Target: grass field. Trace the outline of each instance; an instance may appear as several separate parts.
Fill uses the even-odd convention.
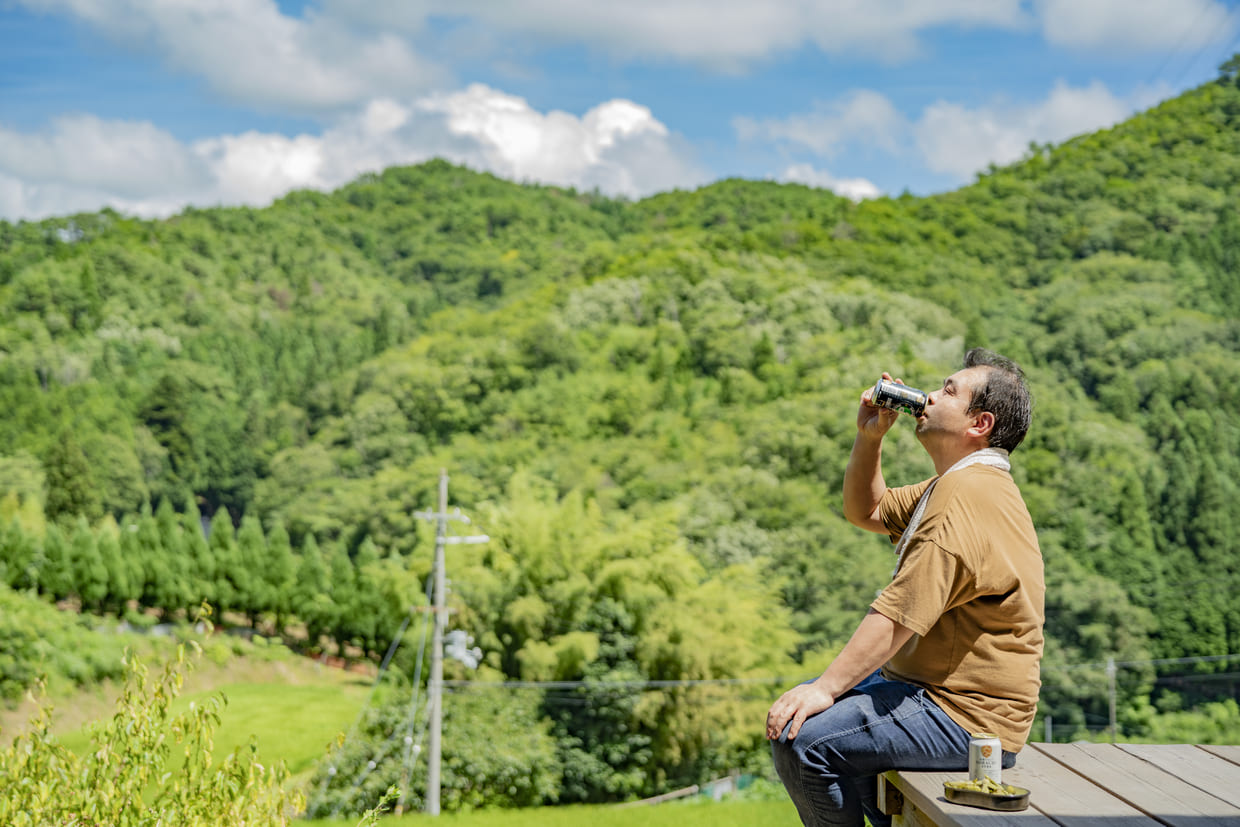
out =
[[[695,800],[643,806],[580,806],[550,807],[521,810],[500,810],[458,814],[444,814],[435,818],[420,814],[407,814],[398,818],[384,817],[379,824],[405,827],[439,825],[443,827],[601,827],[794,827],[800,823],[791,801],[725,801]],[[349,827],[357,823],[357,819],[318,819],[298,822],[299,827]]]
[[[238,658],[220,666],[207,663],[192,671],[186,679],[186,691],[174,702],[173,711],[185,710],[189,704],[222,694],[226,701],[221,723],[215,734],[215,754],[218,760],[256,738],[260,759],[265,763],[283,761],[296,782],[304,781],[335,738],[351,728],[371,692],[371,677],[327,667],[306,659],[289,656],[278,660]],[[72,716],[62,722],[57,714],[54,730],[65,747],[80,753],[90,745],[88,730]],[[92,694],[89,705],[95,710],[92,721],[108,717],[113,711],[104,700]],[[73,709],[77,704],[74,699],[60,699],[57,709]]]
[[[295,784],[304,784],[330,744],[353,725],[371,693],[372,677],[323,666],[308,659],[268,654],[264,657],[239,657],[222,664],[203,662],[187,676],[185,691],[174,705],[174,711],[186,708],[188,703],[223,694],[227,701],[215,739],[217,760],[256,738],[260,759],[265,763],[283,760]],[[689,800],[642,806],[572,806],[444,814],[435,819],[420,813],[383,817],[382,825],[436,824],[450,827],[662,827],[792,827],[800,822],[788,800],[727,800],[717,802],[701,797]],[[53,729],[66,747],[80,753],[91,745],[85,723],[111,716],[114,690],[100,690],[57,700]],[[298,820],[299,827],[353,827],[359,818]]]

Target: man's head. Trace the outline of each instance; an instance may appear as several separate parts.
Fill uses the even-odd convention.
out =
[[[1024,374],[1018,365],[1003,356],[982,348],[973,348],[965,354],[964,368],[983,368],[974,372],[979,378],[974,383],[967,413],[990,412],[994,417],[994,424],[989,436],[989,447],[1001,448],[1011,452],[1022,442],[1031,424],[1032,400],[1024,381]]]

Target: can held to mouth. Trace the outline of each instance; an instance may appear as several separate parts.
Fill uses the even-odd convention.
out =
[[[976,733],[971,736],[969,747],[968,762],[969,779],[974,780],[984,780],[988,777],[996,783],[1001,783],[1002,763],[1002,745],[996,734],[988,733]]]
[[[871,397],[871,404],[877,406],[918,417],[922,415],[928,402],[928,393],[890,380],[880,378],[875,385]]]

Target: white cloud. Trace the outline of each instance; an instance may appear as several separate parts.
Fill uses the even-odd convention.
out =
[[[883,194],[880,189],[867,179],[861,178],[838,179],[825,170],[819,170],[808,164],[795,164],[786,168],[776,179],[782,182],[800,183],[810,186],[829,190],[855,201],[879,197]]]
[[[665,126],[654,118],[649,109],[627,100],[612,100],[595,107],[579,118],[564,112],[538,113],[524,100],[475,83],[464,91],[427,97],[418,103],[418,110],[441,116],[454,145],[443,152],[450,158],[491,170],[510,178],[585,187],[628,196],[645,195],[656,190],[702,183],[706,176],[691,159],[688,150],[671,138]]]
[[[1050,43],[1079,50],[1136,51],[1171,50],[1193,52],[1205,46],[1231,39],[1236,32],[1236,22],[1226,4],[1213,0],[1116,0],[1035,0],[1034,5],[1045,37]]]
[[[131,49],[154,53],[174,69],[203,79],[211,88],[233,100],[265,108],[308,113],[330,112],[353,106],[377,96],[419,93],[444,82],[443,71],[417,55],[404,39],[382,31],[364,36],[322,15],[309,14],[302,19],[285,16],[273,0],[19,0],[33,10],[71,15]]]
[[[1099,81],[1078,88],[1058,81],[1044,100],[1025,103],[996,103],[972,108],[945,100],[935,101],[913,119],[900,114],[886,97],[872,90],[853,91],[836,101],[818,103],[811,112],[782,119],[734,119],[734,128],[743,140],[769,143],[786,152],[808,151],[818,158],[837,158],[843,150],[876,150],[897,162],[915,162],[935,173],[950,175],[963,183],[990,164],[1005,165],[1024,157],[1031,142],[1060,142],[1073,136],[1111,126],[1169,94],[1166,88],[1140,88],[1127,98],[1118,97]],[[851,197],[873,197],[865,178],[837,178],[804,163],[788,167],[780,178],[828,188]],[[863,158],[870,153],[853,151],[849,157]]]
[[[816,103],[813,111],[807,114],[796,114],[784,119],[765,119],[760,121],[742,117],[734,119],[733,124],[738,136],[743,140],[795,145],[806,148],[820,155],[831,157],[847,146],[870,145],[894,153],[902,136],[908,131],[908,123],[884,95],[870,90],[857,90],[835,101]]]
[[[926,108],[914,128],[917,147],[931,170],[965,179],[992,163],[1001,165],[1014,162],[1024,155],[1031,141],[1057,142],[1079,134],[1113,125],[1133,113],[1132,103],[1116,97],[1101,83],[1096,81],[1085,88],[1074,88],[1058,82],[1045,100],[1028,105],[992,106],[970,109],[955,103],[939,101]]]
[[[72,181],[79,186],[113,192],[122,197],[154,196],[167,189],[191,189],[206,181],[207,171],[189,150],[168,133],[148,123],[105,121],[89,114],[57,118],[48,130],[28,136],[0,126],[0,169],[33,185],[54,184]]]
[[[946,26],[1015,29],[1028,27],[1032,22],[1019,0],[868,0],[768,0],[759,4],[743,0],[630,0],[624,3],[582,2],[575,0],[427,0],[415,4],[402,0],[371,0],[362,4],[349,0],[325,0],[325,14],[359,25],[416,32],[423,31],[432,15],[450,17],[494,32],[554,42],[584,43],[623,59],[638,57],[671,58],[735,71],[778,53],[811,44],[829,53],[863,54],[891,61],[909,57],[920,50],[919,36],[932,28]]]
[[[691,187],[705,183],[708,174],[696,164],[688,148],[645,108],[628,100],[608,100],[579,117],[563,112],[538,113],[525,100],[479,84],[454,93],[431,95],[409,101],[377,100],[318,135],[287,136],[254,132],[219,136],[183,144],[150,124],[109,121],[89,117],[58,120],[47,133],[27,134],[0,128],[0,218],[31,218],[108,207],[147,217],[167,215],[187,205],[243,204],[262,205],[296,188],[330,189],[345,184],[361,173],[440,157],[516,180],[555,184],[634,197],[676,187]]]

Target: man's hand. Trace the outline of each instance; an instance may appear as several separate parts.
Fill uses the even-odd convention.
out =
[[[861,405],[858,412],[857,423],[858,430],[862,435],[875,440],[881,440],[898,419],[899,412],[870,404],[873,391],[872,386],[863,391],[861,398]],[[883,372],[881,378],[903,384],[901,380],[892,378],[887,372]]]
[[[819,682],[815,681],[794,687],[783,694],[771,707],[767,717],[766,736],[769,740],[775,740],[779,738],[785,726],[792,722],[787,736],[790,741],[795,738],[807,718],[831,707],[835,700],[832,694],[819,686]]]

